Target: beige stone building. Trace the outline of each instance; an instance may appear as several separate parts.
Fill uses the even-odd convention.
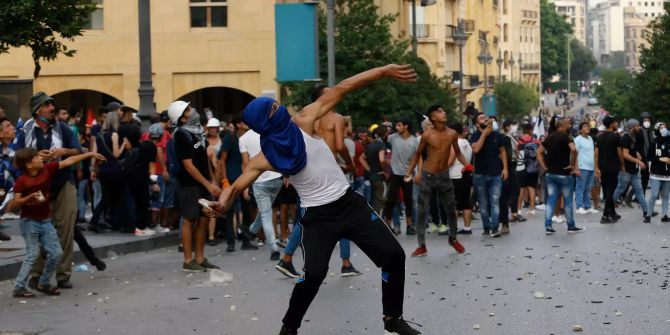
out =
[[[625,64],[626,69],[632,72],[638,72],[642,70],[639,63],[640,52],[642,47],[648,47],[649,45],[646,38],[648,32],[647,27],[654,18],[653,17],[645,16],[632,7],[624,8],[624,30]]]
[[[540,43],[540,17],[539,0],[502,0],[501,18],[500,23],[502,29],[500,33],[500,42],[498,50],[503,60],[501,72],[504,79],[518,81],[520,76],[522,81],[534,87],[539,87],[540,81],[541,48]]]
[[[174,100],[180,98],[192,101],[199,108],[211,108],[215,115],[240,111],[250,99],[261,94],[275,95],[278,90],[275,75],[274,0],[178,0],[164,1],[152,0],[151,5],[151,26],[154,99],[157,111],[164,110]],[[138,1],[129,0],[99,1],[98,10],[93,14],[89,28],[68,47],[78,50],[74,58],[60,56],[56,61],[43,63],[41,74],[32,84],[33,91],[43,91],[55,97],[58,105],[67,106],[73,101],[95,109],[112,100],[120,101],[136,110],[139,106],[138,88],[139,83]],[[23,118],[28,116],[26,100],[31,94],[9,94],[6,86],[16,81],[31,83],[33,66],[29,48],[22,48],[0,55],[0,102],[11,115],[16,115],[18,107]]]
[[[565,21],[571,25],[573,29],[573,36],[577,39],[585,46],[587,42],[586,37],[586,8],[584,0],[553,0],[557,13],[563,17],[564,17]]]

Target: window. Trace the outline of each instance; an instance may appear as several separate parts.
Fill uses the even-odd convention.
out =
[[[200,27],[227,27],[227,0],[190,0],[190,13],[191,27],[199,28]]]
[[[102,30],[104,25],[103,4],[103,0],[95,0],[92,2],[96,4],[96,8],[89,16],[88,22],[81,29],[90,30]]]

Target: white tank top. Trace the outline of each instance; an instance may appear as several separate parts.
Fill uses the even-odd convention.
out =
[[[300,198],[300,207],[312,207],[319,206],[331,203],[337,200],[344,195],[350,186],[343,172],[325,141],[321,139],[316,139],[301,130],[303,135],[306,149],[306,164],[304,168],[296,174],[289,177],[289,181],[295,188]]]

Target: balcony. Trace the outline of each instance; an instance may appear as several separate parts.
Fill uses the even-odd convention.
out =
[[[428,38],[430,37],[431,29],[431,25],[425,24],[417,24],[416,27],[416,35],[417,39]],[[413,28],[411,24],[409,27],[409,33],[410,37],[413,37]]]
[[[522,66],[522,70],[525,71],[536,71],[540,69],[540,64],[538,63],[530,63],[528,64],[523,64]]]

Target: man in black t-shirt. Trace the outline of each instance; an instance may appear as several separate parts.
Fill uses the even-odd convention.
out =
[[[384,173],[384,167],[386,163],[385,159],[386,149],[387,149],[385,141],[388,134],[388,128],[385,126],[381,126],[374,129],[373,134],[375,138],[367,147],[364,153],[360,158],[360,162],[369,174],[369,179],[371,184],[373,200],[371,205],[376,212],[380,214],[385,204],[384,192],[386,177]]]
[[[620,140],[619,145],[624,162],[624,169],[619,173],[618,180],[618,185],[614,193],[613,199],[618,199],[627,188],[630,183],[634,190],[637,199],[644,199],[644,194],[641,181],[640,170],[646,169],[643,156],[638,150],[637,138],[641,131],[641,127],[638,121],[634,119],[627,120],[629,132],[623,135]],[[647,206],[646,201],[638,201],[643,211],[643,216],[646,217],[649,212]]]
[[[595,174],[596,178],[600,178],[600,182],[603,192],[603,200],[605,203],[605,208],[600,222],[604,224],[615,223],[620,217],[615,210],[613,197],[617,184],[619,171],[623,169],[620,157],[621,153],[619,148],[620,136],[617,134],[618,124],[616,120],[610,116],[606,116],[601,123],[608,129],[597,136],[595,152]]]
[[[552,226],[552,216],[558,200],[559,191],[563,196],[564,204],[564,209],[569,233],[582,232],[584,228],[575,226],[573,202],[574,184],[574,178],[572,174],[579,176],[580,173],[577,162],[577,152],[572,139],[569,134],[570,130],[570,120],[566,119],[556,120],[556,131],[549,135],[540,147],[537,154],[538,161],[543,169],[547,171],[545,176],[547,191],[547,197],[545,215],[545,234],[550,235],[556,232]]]
[[[210,199],[219,195],[222,191],[218,186],[210,182],[209,165],[206,149],[207,143],[204,137],[204,130],[200,121],[200,116],[190,107],[189,103],[181,101],[174,101],[168,109],[169,120],[178,127],[174,134],[174,144],[176,157],[181,167],[176,176],[179,186],[177,193],[177,203],[183,218],[182,233],[182,240],[184,255],[183,270],[187,272],[204,272],[210,269],[218,269],[218,267],[209,263],[204,257],[204,246],[209,220],[201,211],[198,202],[200,198]],[[193,256],[192,240],[195,232],[195,260]]]

